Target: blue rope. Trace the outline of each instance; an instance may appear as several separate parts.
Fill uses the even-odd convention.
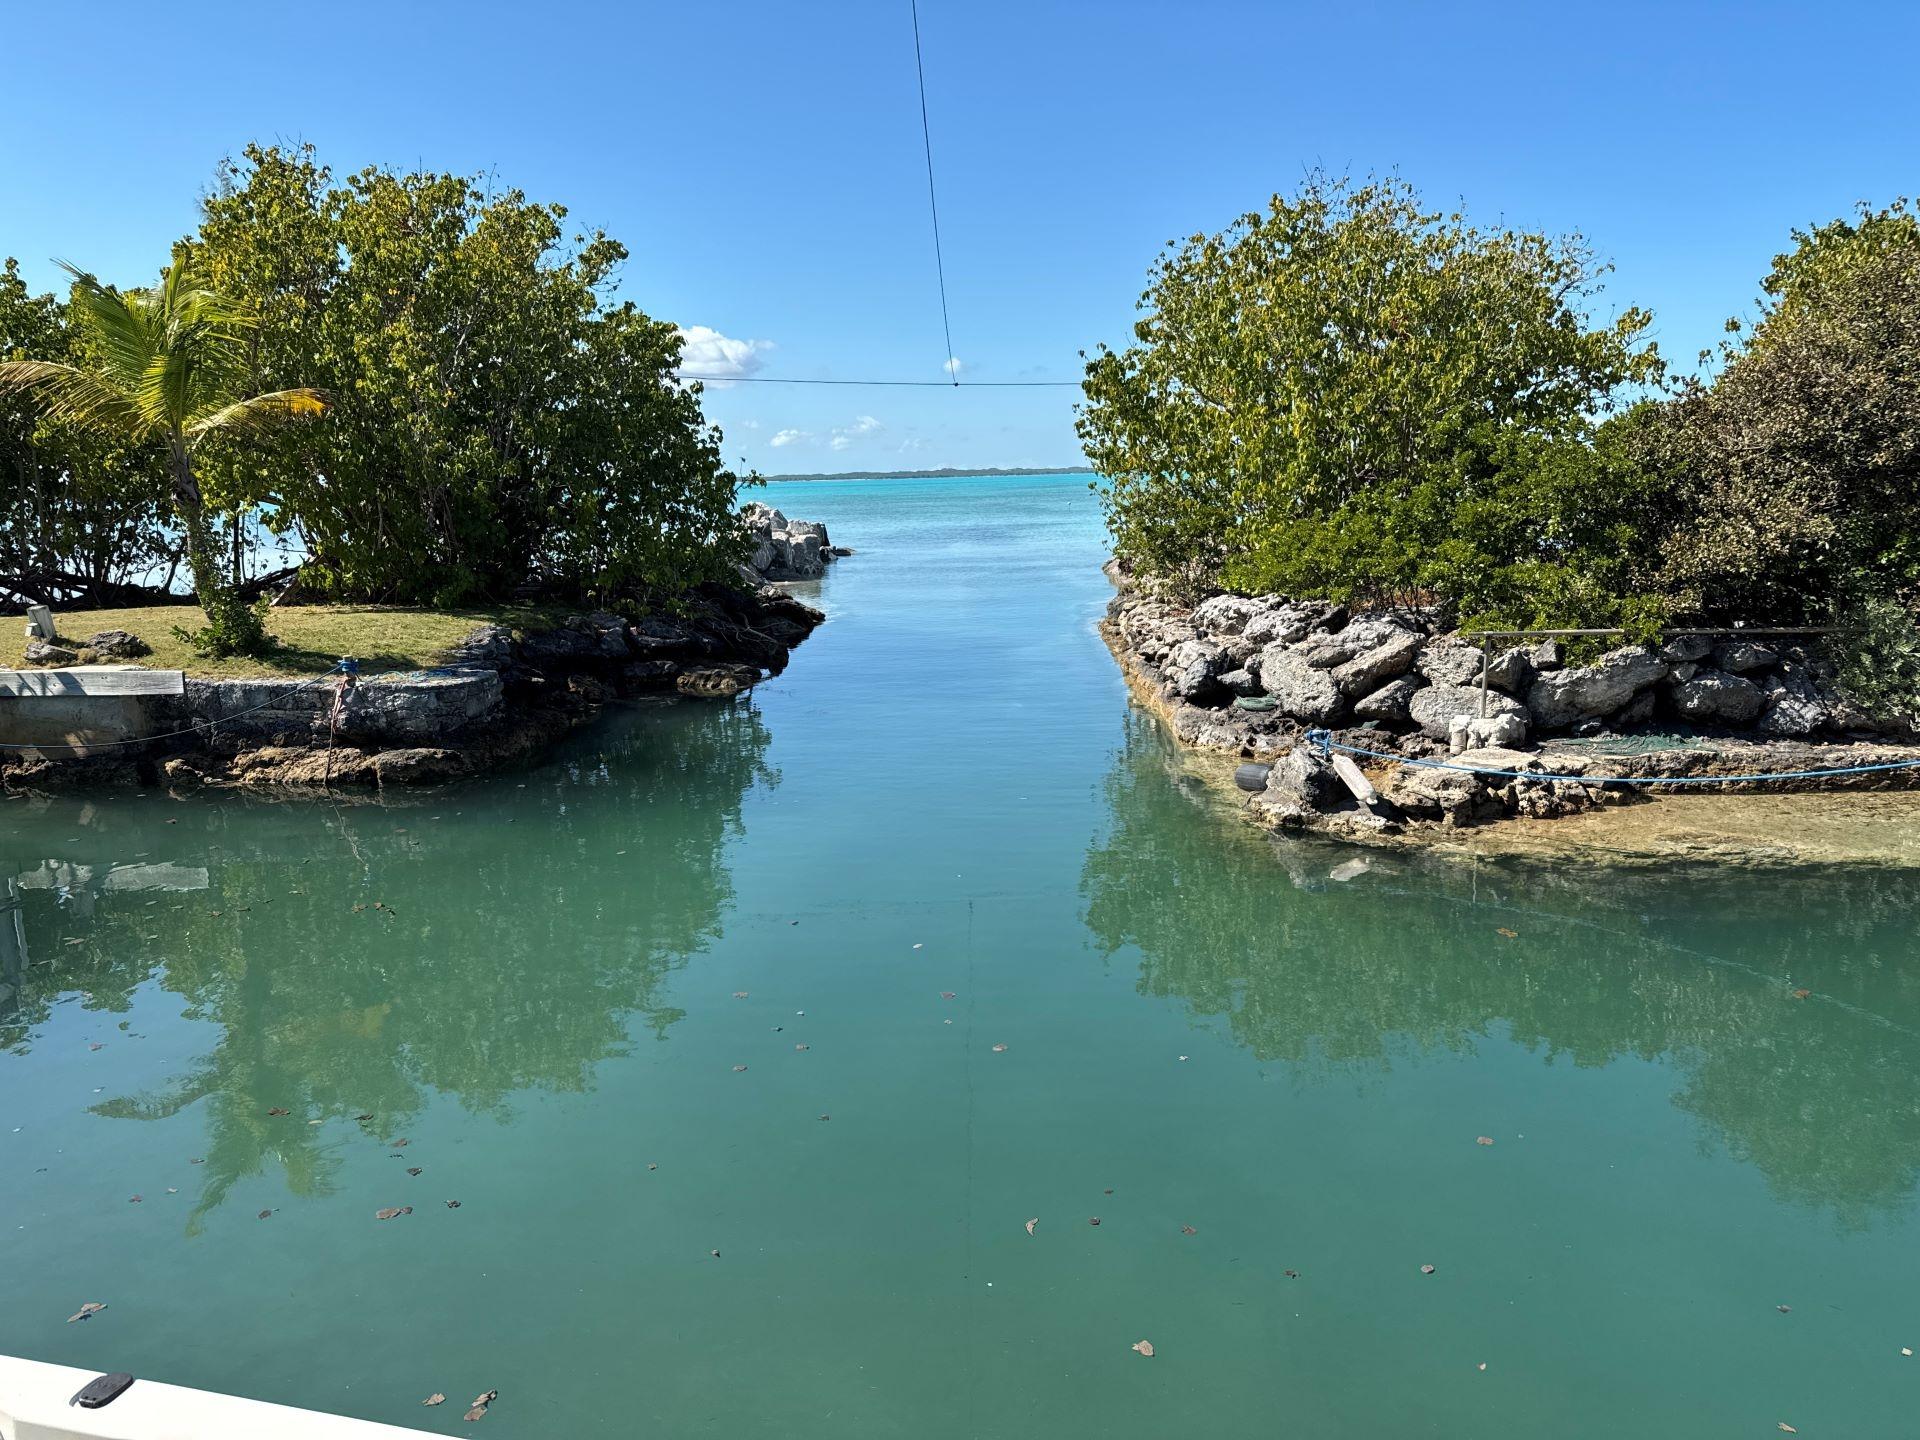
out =
[[[1333,741],[1327,729],[1312,729],[1305,734],[1308,741],[1318,746],[1324,754],[1336,749],[1354,755],[1399,763],[1404,765],[1507,778],[1564,781],[1587,784],[1644,785],[1732,784],[1821,778],[1920,768],[1920,760],[1798,771],[1721,776],[1646,777],[1576,775],[1541,771],[1520,771],[1468,766],[1368,750]]]
[[[34,744],[0,743],[0,751],[39,751],[59,749],[86,752],[143,744],[209,730],[216,726],[277,704],[277,699],[233,714],[206,721],[180,730],[114,741],[48,742]],[[321,683],[334,674],[343,674],[358,678],[358,661],[344,658],[327,672],[299,683],[286,693],[293,694],[309,686]]]

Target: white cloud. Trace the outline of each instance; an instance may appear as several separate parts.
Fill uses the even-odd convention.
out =
[[[949,378],[957,378],[965,367],[964,363],[957,357],[950,356],[946,364],[945,368]]]
[[[772,447],[779,448],[807,441],[813,438],[809,432],[793,428],[786,428],[777,432],[769,442]]]
[[[834,427],[829,445],[833,450],[842,451],[850,447],[856,438],[884,431],[886,427],[880,420],[870,415],[861,415],[845,426]]]
[[[680,328],[677,332],[682,342],[680,371],[696,377],[721,377],[706,381],[713,388],[731,388],[731,378],[751,376],[763,368],[765,354],[776,348],[775,343],[768,340],[731,338],[707,326],[696,325]]]

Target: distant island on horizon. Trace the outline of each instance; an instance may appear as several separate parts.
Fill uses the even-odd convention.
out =
[[[1095,473],[1093,467],[1083,465],[1066,467],[946,468],[915,470],[871,470],[836,472],[770,474],[759,477],[767,481],[803,481],[853,479],[991,477]]]

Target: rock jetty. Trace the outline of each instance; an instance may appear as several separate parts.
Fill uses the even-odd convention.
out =
[[[1608,784],[1606,779],[1661,779],[1827,769],[1920,760],[1914,717],[1874,717],[1850,703],[1837,687],[1834,665],[1808,645],[1764,637],[1680,635],[1661,644],[1621,646],[1572,664],[1558,640],[1499,646],[1483,657],[1482,647],[1447,629],[1433,609],[1404,609],[1354,613],[1341,604],[1221,593],[1189,607],[1149,593],[1109,566],[1119,589],[1102,628],[1139,692],[1163,714],[1180,741],[1270,767],[1240,770],[1250,813],[1265,824],[1368,838],[1426,824],[1454,827],[1513,817],[1548,818],[1636,798],[1658,786]],[[1920,786],[1920,769],[1794,782],[1797,788]],[[1665,744],[1596,756],[1594,741],[1657,732]],[[1336,742],[1390,758],[1350,757],[1306,743],[1307,732],[1323,730]],[[1438,761],[1495,775],[1396,763],[1399,759]]]

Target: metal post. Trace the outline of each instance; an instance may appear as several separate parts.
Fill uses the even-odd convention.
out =
[[[1490,644],[1488,638],[1483,637],[1481,641],[1482,659],[1480,682],[1480,718],[1487,719],[1489,700]]]

